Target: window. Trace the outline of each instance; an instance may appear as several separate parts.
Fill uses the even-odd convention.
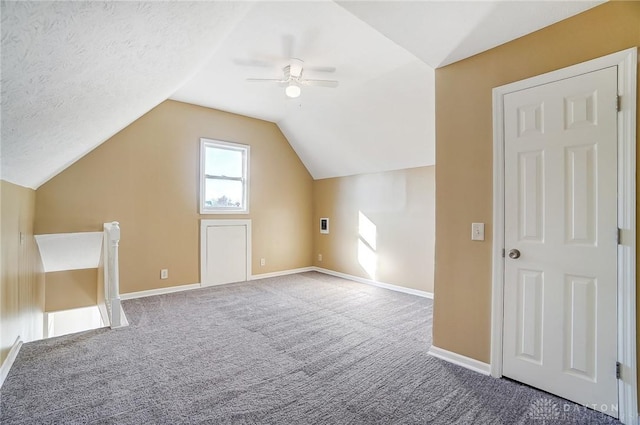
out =
[[[200,213],[204,214],[212,213],[216,214],[225,213],[248,213],[248,168],[250,146],[201,138],[201,144]]]

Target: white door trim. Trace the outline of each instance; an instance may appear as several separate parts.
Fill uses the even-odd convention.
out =
[[[618,93],[621,97],[621,109],[618,115],[618,225],[622,230],[622,240],[618,248],[618,361],[623,365],[622,377],[619,381],[619,413],[621,422],[628,424],[638,424],[636,362],[636,219],[636,118],[637,48],[632,48],[583,63],[499,87],[493,89],[493,224],[492,271],[491,373],[493,377],[502,377],[504,277],[504,167],[504,142],[503,99],[506,94],[618,65]]]
[[[200,222],[201,226],[200,239],[200,282],[201,287],[212,286],[205,284],[207,249],[207,227],[212,226],[246,226],[246,279],[247,281],[251,280],[252,274],[252,248],[251,243],[252,239],[251,232],[251,219],[201,219]]]

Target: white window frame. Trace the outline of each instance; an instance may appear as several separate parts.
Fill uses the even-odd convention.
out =
[[[242,144],[223,141],[205,138],[200,138],[200,193],[199,206],[200,214],[249,214],[249,168],[250,146]],[[205,204],[205,191],[206,183],[205,166],[206,156],[205,152],[208,147],[239,151],[243,153],[243,174],[242,178],[243,186],[243,207],[207,207]]]

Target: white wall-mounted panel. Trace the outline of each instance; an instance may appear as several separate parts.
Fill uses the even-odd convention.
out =
[[[246,226],[239,225],[237,226],[209,226],[207,229],[207,247],[206,264],[207,276],[203,283],[209,285],[215,285],[245,281],[248,279],[246,271],[247,270],[246,245],[247,230]]]
[[[35,236],[40,252],[45,272],[50,272],[82,269],[97,268],[99,264],[102,246],[103,232],[83,232],[81,233],[47,234]]]
[[[201,246],[200,250],[201,266],[201,286],[207,286],[218,285],[251,280],[251,220],[239,219],[222,219],[218,220],[212,219],[202,219],[201,224]]]

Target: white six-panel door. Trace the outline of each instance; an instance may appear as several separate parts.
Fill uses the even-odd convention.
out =
[[[503,375],[585,405],[605,406],[608,414],[619,401],[615,371],[617,343],[617,119],[616,107],[617,69],[612,67],[598,71],[508,94],[504,96],[505,168],[505,245],[506,249],[504,299]]]

